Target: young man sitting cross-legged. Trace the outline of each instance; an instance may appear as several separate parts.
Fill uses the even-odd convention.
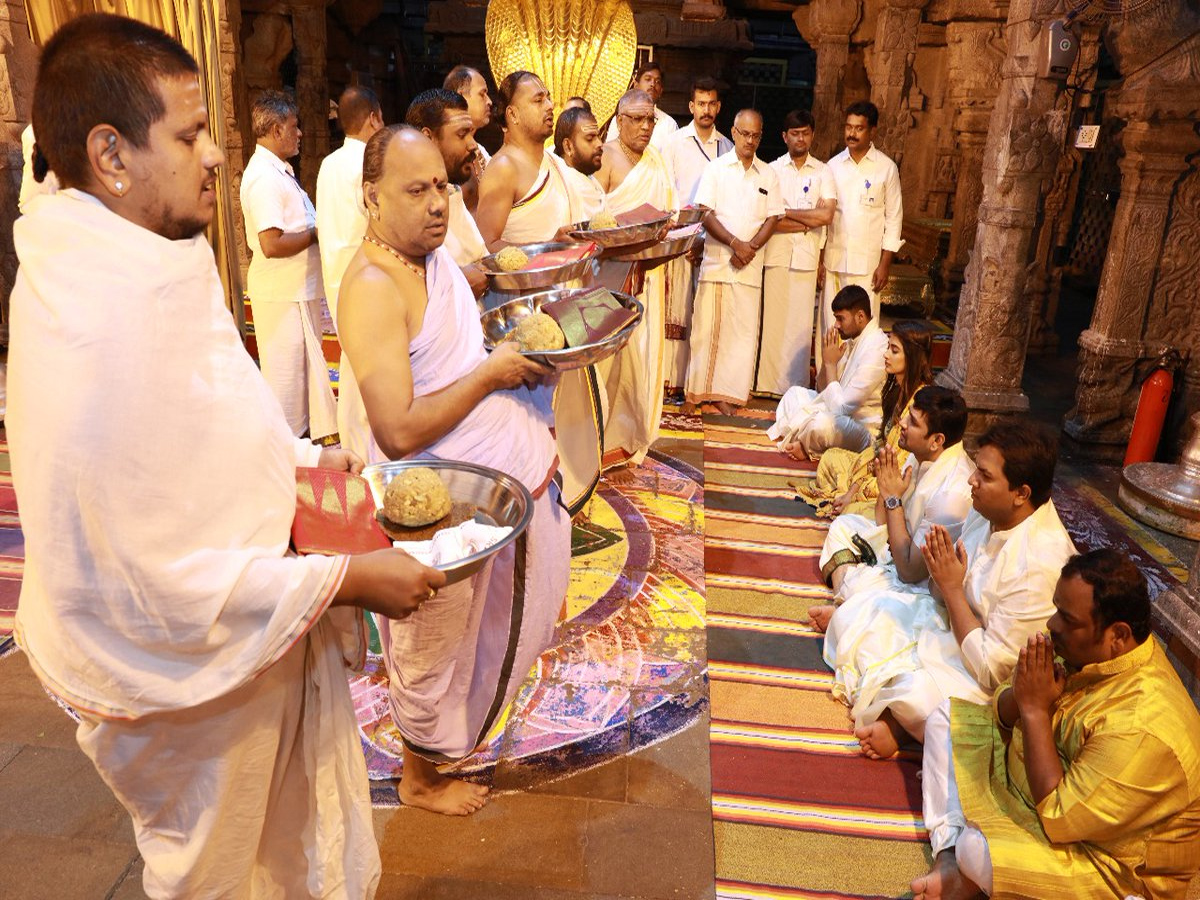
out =
[[[1042,628],[1053,611],[1052,596],[1061,566],[1075,551],[1050,498],[1057,453],[1056,438],[1026,422],[996,425],[980,438],[975,471],[970,477],[973,506],[957,545],[945,527],[932,524],[922,550],[930,587],[858,592],[843,603],[832,616],[825,640],[824,659],[835,671],[833,693],[850,707],[863,754],[876,759],[891,756],[905,732],[921,741],[926,718],[944,699],[955,696],[983,703],[1008,675],[1028,637]]]
[[[873,520],[858,514],[842,514],[832,521],[820,558],[821,571],[834,591],[837,604],[859,593],[871,593],[923,582],[929,577],[920,548],[930,527],[936,524],[945,527],[956,540],[971,509],[969,478],[976,468],[961,444],[967,421],[967,408],[959,391],[929,385],[917,391],[900,429],[899,448],[911,454],[901,470],[896,449],[885,445],[880,450],[875,464],[879,491]],[[808,613],[815,629],[825,632],[837,606],[833,603],[810,607]]]
[[[1072,557],[1063,568],[1054,596],[1055,613],[1048,622],[1049,638],[1038,632],[1023,647],[1010,685],[1000,687],[990,707],[956,700],[944,703],[928,718],[923,766],[923,812],[936,862],[930,872],[911,883],[916,898],[1025,897],[1091,899],[1135,896],[1161,900],[1184,897],[1200,864],[1200,716],[1162,649],[1150,633],[1151,608],[1145,580],[1130,559],[1110,548]]]

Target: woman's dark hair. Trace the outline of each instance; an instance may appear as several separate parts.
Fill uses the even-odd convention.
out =
[[[905,368],[900,378],[888,373],[882,393],[883,419],[880,428],[880,439],[885,441],[888,432],[919,388],[933,383],[931,360],[933,330],[924,321],[900,320],[893,326],[891,334],[899,340],[905,359]]]

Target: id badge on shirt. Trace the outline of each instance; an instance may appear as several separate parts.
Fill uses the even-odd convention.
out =
[[[880,188],[868,179],[864,181],[864,186],[860,196],[860,205],[866,208],[873,209],[882,209],[883,206]]]
[[[811,177],[807,177],[802,180],[798,209],[816,209],[817,189]]]

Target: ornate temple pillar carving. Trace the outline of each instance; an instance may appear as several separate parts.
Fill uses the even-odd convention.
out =
[[[983,188],[982,177],[984,149],[991,116],[999,86],[1001,69],[1005,56],[1003,29],[1001,22],[953,21],[946,26],[950,84],[948,98],[955,111],[953,121],[955,144],[959,155],[952,218],[952,225],[945,273],[946,283],[951,291],[957,292],[963,282],[963,274],[974,243]]]
[[[880,120],[874,143],[899,165],[903,159],[905,142],[913,120],[910,110],[909,95],[914,86],[913,64],[917,53],[922,11],[930,0],[886,0],[877,17],[873,52],[868,55],[868,72],[871,83],[871,100],[880,110]]]
[[[817,61],[812,110],[817,126],[812,151],[819,159],[828,159],[843,147],[842,111],[843,103],[842,86],[849,57],[850,37],[861,20],[862,10],[859,0],[814,0],[807,8],[807,21],[797,14],[794,18],[804,38],[816,51]]]
[[[12,235],[13,224],[18,215],[18,202],[23,164],[21,134],[29,121],[37,64],[37,51],[30,36],[26,11],[22,0],[0,0],[0,144],[0,343],[7,343],[8,321],[8,298],[15,280],[17,261]]]
[[[1059,90],[1057,84],[1037,77],[1040,25],[1063,9],[1057,0],[1012,0],[1004,31],[1007,51],[982,161],[983,185],[974,249],[967,267],[959,305],[949,366],[938,381],[961,390],[972,414],[971,431],[984,427],[997,416],[1027,410],[1028,401],[1021,388],[1031,311],[1025,287],[1043,184],[1052,172],[1066,128],[1065,116],[1056,108]]]
[[[300,127],[303,133],[298,170],[299,179],[312,198],[316,197],[316,180],[321,160],[329,153],[329,100],[326,76],[326,12],[327,0],[291,0],[293,37],[295,42],[297,61],[296,98],[300,109]]]

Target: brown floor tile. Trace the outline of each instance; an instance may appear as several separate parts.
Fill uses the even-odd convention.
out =
[[[0,742],[0,771],[2,771],[7,764],[12,761],[23,748],[23,745],[15,743]]]
[[[22,900],[97,900],[106,896],[137,854],[134,846],[89,839],[0,832],[0,882],[5,896]],[[6,822],[13,821],[8,814],[9,806],[6,810]]]
[[[625,801],[628,759],[623,755],[586,771],[548,782],[546,772],[538,767],[514,765],[506,761],[501,762],[495,773],[494,789],[498,791],[528,791],[534,793],[588,799],[600,799],[618,802]],[[628,753],[628,743],[626,739],[624,753]]]
[[[686,729],[659,743],[638,751],[628,758],[627,802],[642,805],[699,811],[711,814],[711,773],[709,755],[709,718],[705,715]]]
[[[97,774],[92,764],[78,748],[67,750],[51,747],[30,746],[23,749],[0,773],[0,809],[5,810],[5,828],[32,836],[81,837],[134,847],[134,838],[129,816]]]
[[[658,808],[598,802],[589,805],[587,830],[586,886],[590,894],[632,894],[639,897],[696,900],[715,897],[711,812],[705,811],[671,810],[669,814]]]
[[[139,857],[131,866],[114,892],[108,900],[146,900],[146,895],[143,889],[143,879],[144,863]]]
[[[469,817],[444,817],[422,811],[403,808],[376,811],[375,817],[384,873],[461,879],[568,890],[581,890],[589,802],[567,797],[522,793],[496,797],[481,811]]]
[[[77,748],[75,738],[76,724],[50,699],[33,673],[24,653],[16,652],[0,660],[0,685],[4,686],[0,694],[0,742],[69,748]]]
[[[510,885],[492,882],[467,881],[449,877],[422,878],[417,876],[385,875],[374,900],[638,900],[638,898],[541,888],[525,885]]]

